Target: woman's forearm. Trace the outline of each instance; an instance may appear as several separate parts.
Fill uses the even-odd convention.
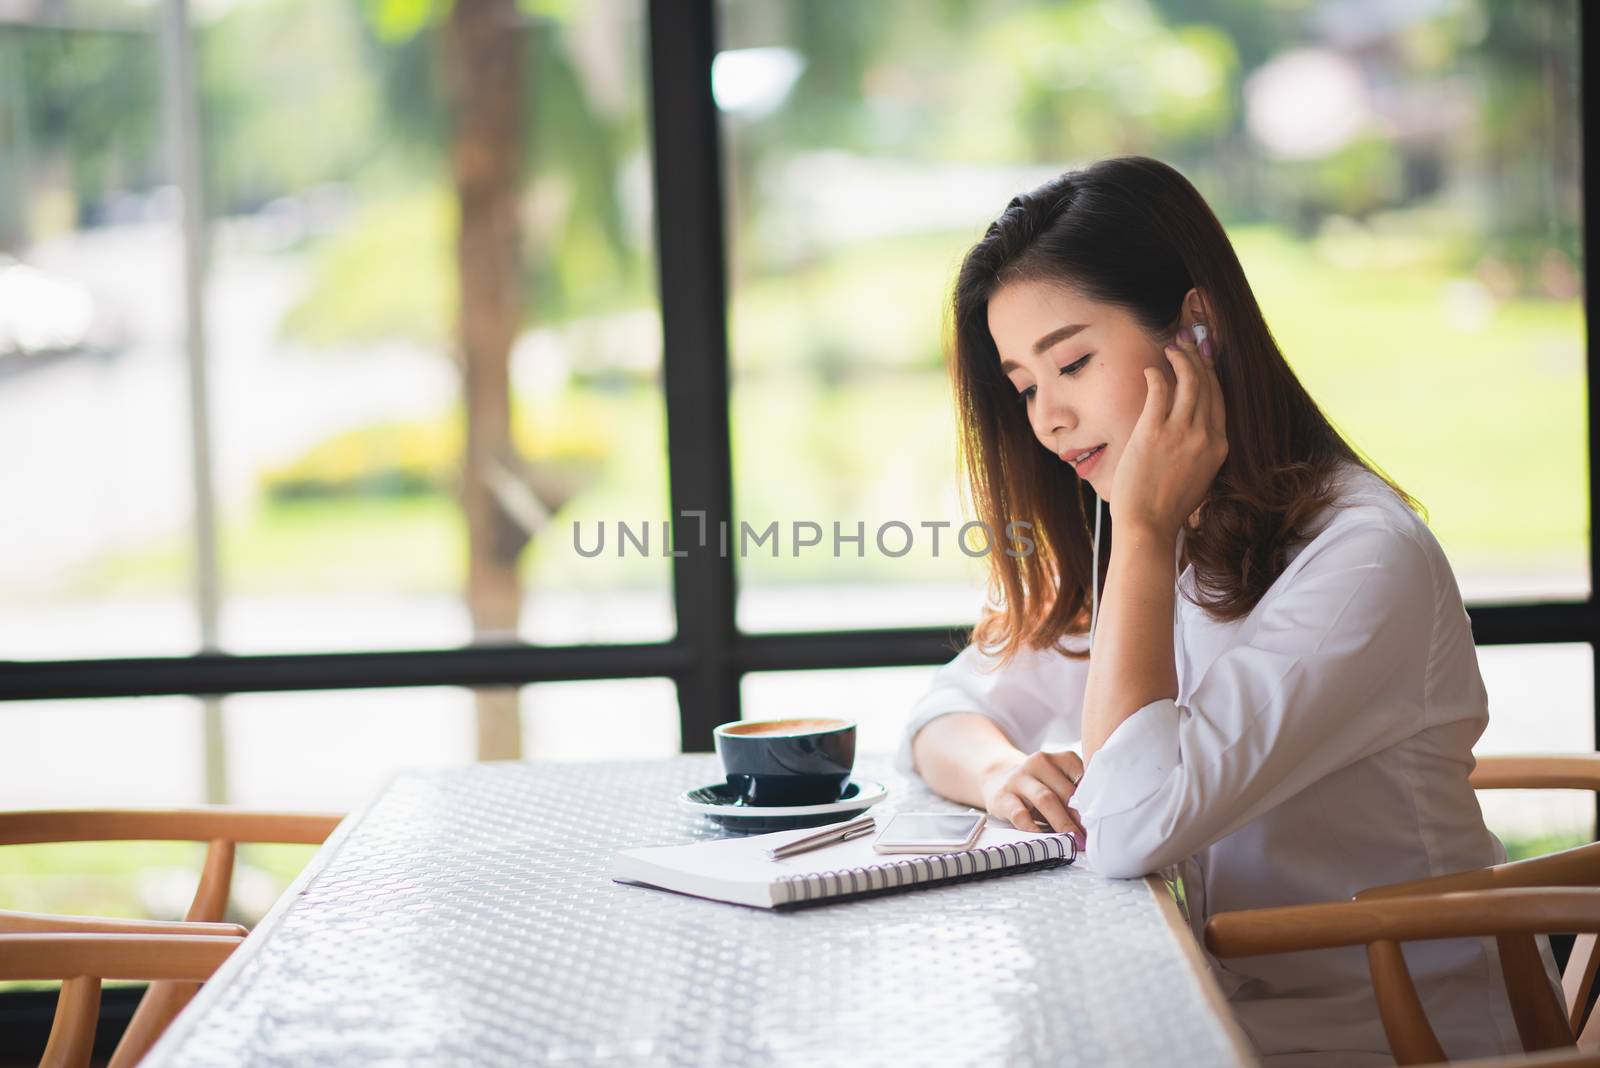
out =
[[[1103,596],[1100,604],[1086,686],[1083,718],[1084,758],[1086,764],[1119,725],[1144,706],[1163,698],[1177,699],[1178,689],[1173,633],[1176,535],[1141,526],[1116,528]]]
[[[924,782],[941,796],[980,809],[985,805],[981,787],[983,777],[1002,763],[1023,760],[1026,755],[1016,748],[993,721],[976,713],[952,713],[937,717],[922,727],[913,738],[912,749],[915,765]]]

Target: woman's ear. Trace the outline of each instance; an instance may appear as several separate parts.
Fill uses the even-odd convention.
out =
[[[1186,294],[1182,302],[1182,325],[1188,325],[1198,322],[1206,326],[1214,346],[1220,343],[1217,322],[1210,302],[1204,291],[1197,288],[1191,288]]]
[[[1210,314],[1210,303],[1199,288],[1191,288],[1185,295],[1181,304],[1181,317],[1183,325],[1189,325],[1195,322],[1203,322],[1210,328],[1213,324],[1213,320]]]

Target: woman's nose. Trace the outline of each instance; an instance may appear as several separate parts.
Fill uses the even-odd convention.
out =
[[[1047,436],[1058,431],[1071,431],[1076,427],[1077,419],[1073,407],[1055,391],[1047,391],[1040,389],[1037,395],[1035,412],[1038,428],[1042,434]]]

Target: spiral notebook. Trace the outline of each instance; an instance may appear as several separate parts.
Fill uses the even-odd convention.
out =
[[[812,828],[680,845],[634,849],[616,854],[612,869],[613,881],[639,884],[720,901],[765,908],[782,908],[899,891],[1070,864],[1077,858],[1076,845],[1068,835],[1024,831],[993,825],[985,827],[977,844],[962,852],[934,854],[880,854],[872,851],[872,834],[778,860],[769,859],[766,850],[815,832]]]

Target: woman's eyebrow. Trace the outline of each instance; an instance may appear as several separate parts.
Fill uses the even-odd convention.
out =
[[[1087,324],[1065,324],[1049,332],[1037,340],[1032,347],[1034,355],[1041,355],[1055,345],[1064,340],[1087,328]],[[1003,360],[1001,364],[1002,373],[1008,373],[1013,370],[1020,369],[1021,365],[1011,360]]]
[[[1051,331],[1036,341],[1033,346],[1034,355],[1040,355],[1058,343],[1087,328],[1087,324],[1068,324]]]

